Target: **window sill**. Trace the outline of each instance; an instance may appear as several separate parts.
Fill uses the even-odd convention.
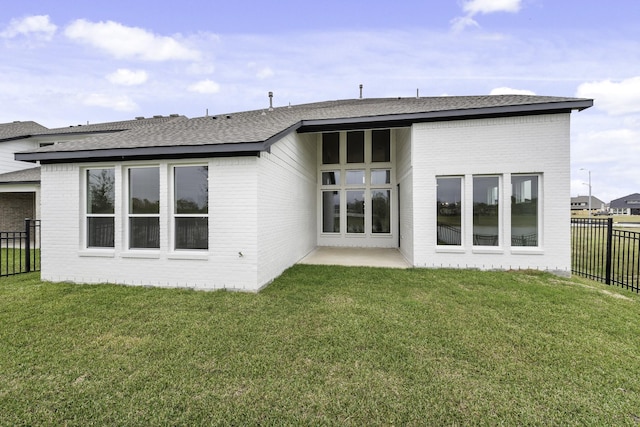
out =
[[[464,247],[460,246],[436,246],[436,253],[465,253],[466,249]]]
[[[186,260],[198,260],[207,261],[209,260],[209,256],[208,252],[197,251],[189,252],[173,252],[167,255],[167,259]]]
[[[545,251],[541,248],[537,247],[511,247],[511,253],[515,255],[543,255]]]
[[[136,258],[155,259],[159,259],[160,255],[159,251],[150,251],[142,250],[140,251],[132,251],[122,252],[120,255],[121,258]]]
[[[89,248],[78,251],[78,257],[94,257],[115,258],[115,249],[99,249]]]
[[[483,254],[504,254],[504,249],[500,247],[479,247],[475,246],[472,250],[472,253]]]

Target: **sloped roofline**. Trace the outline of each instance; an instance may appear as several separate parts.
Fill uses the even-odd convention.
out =
[[[261,141],[255,141],[207,144],[157,146],[76,150],[72,151],[62,151],[28,152],[16,153],[15,159],[22,161],[48,163],[64,163],[164,159],[240,156],[259,156],[261,152],[268,152],[273,144],[291,132],[306,133],[347,130],[406,127],[415,123],[439,121],[447,121],[545,114],[569,113],[574,110],[581,111],[593,105],[593,99],[563,98],[559,101],[491,106],[393,114],[371,115],[356,117],[345,117],[321,119],[303,119],[283,128],[273,135]]]

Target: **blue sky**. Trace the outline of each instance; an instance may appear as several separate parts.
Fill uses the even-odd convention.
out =
[[[217,1],[185,0],[173,2],[145,1],[14,0],[0,9],[0,123],[30,119],[48,127],[130,119],[134,117],[176,113],[192,117],[268,107],[268,92],[273,90],[275,106],[358,97],[358,84],[364,84],[364,97],[416,96],[467,95],[518,93],[595,98],[595,107],[572,115],[572,195],[588,195],[588,169],[592,172],[592,194],[606,202],[640,190],[640,3],[635,0],[495,0],[349,1],[297,2]]]

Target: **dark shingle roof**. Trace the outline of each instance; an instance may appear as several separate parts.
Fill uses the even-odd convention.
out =
[[[265,150],[282,135],[294,130],[305,132],[325,130],[407,126],[414,122],[508,115],[531,114],[550,112],[566,112],[576,109],[580,110],[592,106],[592,100],[573,98],[518,95],[485,96],[357,99],[322,102],[173,121],[153,126],[142,127],[123,132],[92,137],[81,141],[72,141],[45,147],[15,155],[18,160],[62,161],[95,160],[108,158],[173,156],[254,153]]]
[[[640,193],[635,193],[610,201],[610,208],[640,208]]]
[[[111,122],[71,126],[58,128],[48,129],[42,132],[37,133],[37,135],[75,134],[113,132],[133,129],[141,127],[151,126],[181,120],[188,120],[185,116],[174,114],[167,116],[156,116],[149,118],[142,117],[131,120]]]
[[[15,184],[36,183],[40,183],[40,167],[32,168],[0,174],[0,184]]]
[[[15,122],[0,124],[0,141],[4,140],[8,140],[15,139],[23,137],[27,137],[36,133],[39,133],[47,130],[47,128],[35,122],[31,121],[27,121],[23,122],[19,121]]]

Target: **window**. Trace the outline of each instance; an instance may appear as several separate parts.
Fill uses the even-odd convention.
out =
[[[323,133],[322,136],[322,164],[340,164],[340,136],[339,132]]]
[[[512,184],[511,209],[511,246],[538,246],[538,175],[512,175],[511,180]]]
[[[182,166],[174,168],[174,213],[175,249],[208,250],[208,166]]]
[[[390,189],[373,189],[371,192],[371,221],[372,219],[371,229],[372,233],[391,233],[390,222]]]
[[[347,163],[365,163],[364,155],[365,151],[364,148],[365,144],[364,131],[352,131],[347,133]]]
[[[473,177],[473,244],[480,246],[499,246],[499,177]]]
[[[391,162],[390,153],[390,132],[389,128],[384,130],[372,130],[372,162]]]
[[[334,171],[330,171],[322,172],[322,185],[340,185],[340,173],[339,169]]]
[[[462,178],[458,177],[441,177],[437,179],[437,245],[447,245],[460,246],[462,242]]]
[[[102,168],[104,169],[90,169],[86,170],[86,188],[87,194],[86,221],[86,241],[87,247],[95,247],[114,248],[114,224],[115,174],[114,169]]]
[[[322,232],[327,233],[340,233],[340,191],[322,191]]]
[[[144,249],[150,248],[155,249],[160,247],[159,218],[160,199],[159,182],[159,167],[141,167],[128,169],[129,210],[128,208],[129,228],[129,248]]]
[[[360,234],[365,232],[365,221],[364,190],[352,190],[346,191],[347,201],[347,233],[356,233]]]

